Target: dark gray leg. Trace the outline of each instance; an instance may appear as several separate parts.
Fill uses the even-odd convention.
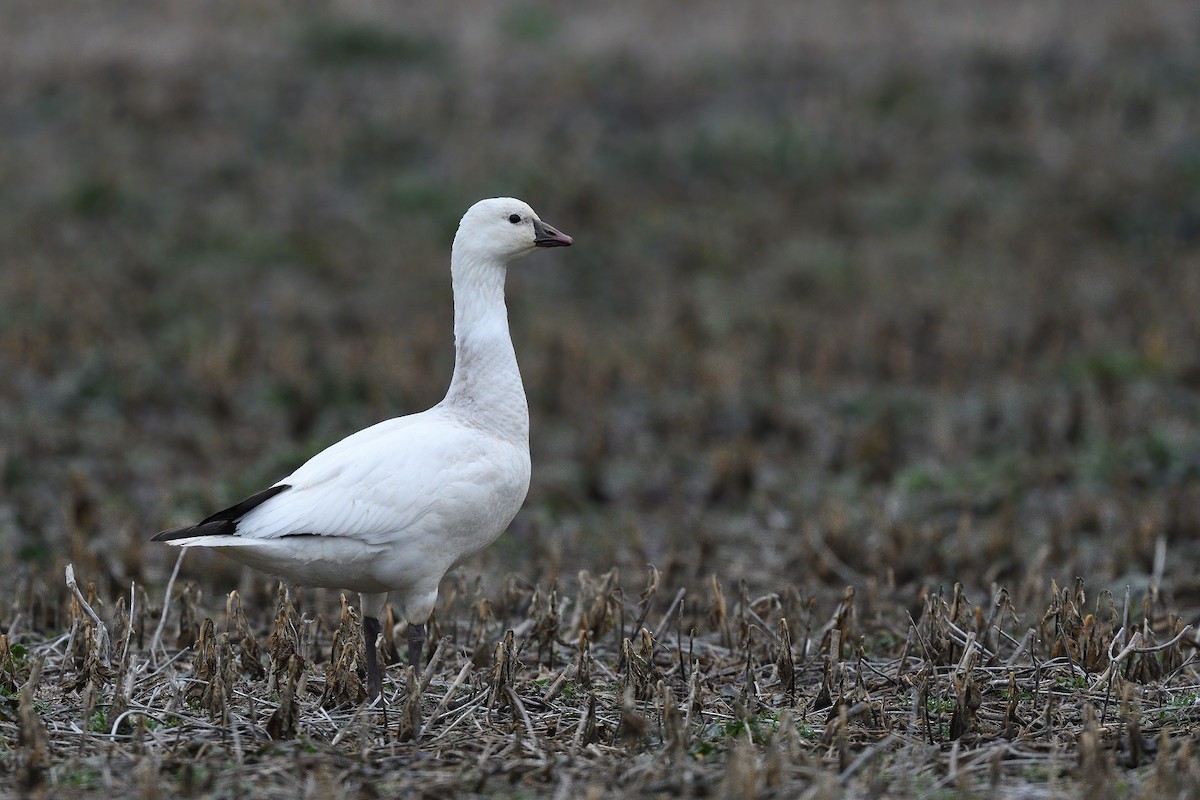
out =
[[[373,617],[363,617],[363,626],[366,654],[367,681],[368,699],[372,700],[382,697],[382,683],[378,663],[376,644],[377,639],[381,631],[381,624],[379,620]]]
[[[421,666],[422,652],[426,636],[425,624],[414,624],[410,623],[408,627],[408,659],[409,665],[413,667],[415,673],[419,674]]]

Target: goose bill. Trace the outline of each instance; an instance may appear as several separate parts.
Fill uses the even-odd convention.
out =
[[[542,247],[570,246],[573,242],[572,238],[540,220],[534,220],[533,224],[535,233],[535,245]]]

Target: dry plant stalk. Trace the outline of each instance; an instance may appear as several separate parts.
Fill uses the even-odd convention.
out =
[[[630,691],[637,700],[648,700],[652,695],[652,689],[658,675],[652,661],[653,644],[648,631],[643,628],[639,636],[639,644],[636,649],[630,639],[626,638],[622,643],[622,660],[627,668],[619,684],[619,691],[623,692]]]
[[[25,647],[20,647],[16,652],[10,643],[8,633],[0,634],[0,693],[7,695],[15,694],[22,683],[28,679],[28,666],[24,657]]]
[[[229,722],[229,703],[232,696],[233,686],[237,676],[236,659],[228,632],[220,632],[217,636],[217,671],[216,678],[212,683],[212,692],[203,699],[210,713],[221,718],[223,724],[227,726]]]
[[[588,688],[592,686],[592,673],[591,634],[585,629],[581,629],[577,639],[576,681],[583,687]]]
[[[707,615],[707,620],[709,627],[721,633],[721,645],[727,648],[731,647],[732,638],[728,626],[728,609],[724,594],[717,576],[713,573],[710,577],[710,587],[712,595]]]
[[[582,716],[575,732],[571,750],[577,752],[581,746],[590,745],[597,740],[599,731],[597,720],[597,713],[598,701],[596,695],[589,690],[587,697],[587,704],[585,712]]]
[[[580,615],[576,626],[589,631],[595,640],[615,627],[614,596],[619,578],[619,571],[615,567],[597,578],[593,578],[587,570],[581,571],[578,576],[579,584],[579,597],[576,612]]]
[[[744,739],[738,738],[730,752],[727,770],[721,785],[720,796],[732,800],[751,800],[760,796],[762,776],[759,763],[754,750]]]
[[[947,616],[948,608],[941,594],[929,594],[925,596],[924,610],[921,621],[926,630],[921,640],[927,651],[924,655],[936,666],[943,666],[954,663],[957,659],[956,646],[951,635]]]
[[[107,628],[79,590],[72,565],[68,564],[65,569],[66,584],[72,594],[72,624],[71,643],[67,650],[73,653],[78,672],[73,687],[77,692],[87,688],[92,693],[112,679],[110,637]],[[94,595],[94,585],[89,590]]]
[[[334,633],[330,661],[324,665],[325,687],[320,702],[323,707],[329,708],[341,705],[357,705],[368,698],[364,681],[366,657],[361,621],[358,613],[343,594],[340,598],[341,610],[339,626]]]
[[[539,588],[535,588],[530,609],[530,618],[534,620],[534,625],[528,636],[537,645],[537,660],[540,665],[544,652],[549,654],[549,668],[554,669],[554,648],[558,638],[558,629],[561,621],[556,587],[552,587],[548,595],[543,595]]]
[[[1019,619],[1007,588],[1001,586],[996,593],[992,609],[984,626],[982,634],[984,646],[992,653],[1000,653],[1000,635],[1003,629],[1005,620],[1010,620],[1015,624],[1019,624]]]
[[[1185,661],[1182,649],[1182,638],[1188,627],[1181,619],[1172,614],[1168,614],[1167,621],[1167,635],[1172,636],[1171,641],[1161,655],[1161,669],[1164,674],[1170,674],[1181,668]]]
[[[422,729],[422,709],[421,704],[423,691],[412,667],[408,665],[406,672],[407,697],[398,722],[397,737],[400,742],[414,741],[420,737]]]
[[[211,718],[228,721],[228,704],[236,674],[234,670],[235,656],[227,633],[216,634],[213,620],[207,617],[201,622],[199,635],[193,646],[195,654],[195,681],[189,684],[185,693],[185,699],[205,710]]]
[[[1008,696],[1001,735],[1006,739],[1011,741],[1017,738],[1025,723],[1018,714],[1019,693],[1015,672],[1009,671]]]
[[[34,703],[44,664],[44,657],[34,663],[29,679],[20,690],[18,701],[18,728],[16,762],[17,784],[23,792],[30,793],[40,791],[45,781],[45,773],[51,764],[52,754],[50,739],[44,723],[35,708]]]
[[[792,648],[792,642],[789,625],[786,618],[781,617],[778,622],[778,634],[776,642],[775,672],[777,681],[789,699],[789,703],[794,704],[796,683],[795,666]]]
[[[219,673],[217,659],[214,625],[211,619],[205,618],[201,624],[199,634],[193,645],[195,655],[194,662],[195,680],[187,685],[185,692],[185,701],[189,703],[201,704],[201,698],[206,694],[211,693],[210,684]]]
[[[811,616],[803,601],[748,600],[747,591],[721,623],[755,630],[752,646],[720,648],[721,629],[697,632],[691,670],[675,667],[675,643],[667,655],[647,627],[627,639],[610,632],[596,645],[587,628],[578,628],[576,660],[556,673],[521,674],[514,632],[508,631],[493,649],[488,673],[476,673],[475,692],[460,694],[473,669],[465,655],[453,686],[436,684],[436,667],[454,649],[440,642],[423,682],[414,675],[391,733],[394,742],[423,741],[453,748],[485,743],[481,764],[500,753],[510,775],[526,774],[562,748],[584,763],[614,754],[651,756],[634,767],[639,781],[661,780],[664,790],[685,794],[688,783],[671,774],[713,768],[719,759],[694,758],[714,745],[730,755],[738,746],[754,757],[748,779],[767,792],[820,768],[796,761],[818,750],[829,765],[839,764],[838,785],[865,789],[874,770],[895,772],[886,755],[906,745],[946,744],[950,767],[938,784],[972,788],[989,760],[969,748],[991,736],[1010,740],[1006,753],[1027,753],[1078,741],[1086,759],[1097,753],[1110,760],[1116,743],[1121,767],[1154,759],[1152,715],[1136,711],[1147,690],[1120,678],[1119,672],[1158,669],[1175,659],[1183,672],[1175,688],[1196,680],[1189,627],[1170,614],[1152,626],[1144,621],[1129,638],[1109,633],[1114,611],[1084,615],[1077,639],[1081,658],[1095,644],[1129,642],[1121,654],[1111,653],[1103,678],[1090,691],[1116,688],[1124,700],[1115,735],[1099,727],[1098,751],[1089,751],[1081,714],[1062,688],[1090,661],[1044,660],[1061,640],[1020,642],[996,633],[1003,601],[988,620],[959,587],[951,599],[930,593],[921,625],[909,619],[910,667],[901,671],[890,648],[888,661],[873,660],[869,640],[844,642],[855,630],[853,592],[842,592],[823,627],[824,670],[807,673],[795,664],[792,619],[774,613],[789,609]],[[283,591],[271,641],[288,659],[279,683],[280,703],[265,726],[269,736],[285,740],[301,733],[319,742],[327,722],[341,728],[331,743],[366,746],[367,739],[345,739],[357,719],[379,719],[361,704],[348,724],[306,700],[307,652],[327,657],[321,701],[337,706],[336,691],[356,683],[360,636],[357,609],[343,598],[340,624],[324,634],[302,622]],[[227,631],[218,634],[211,619],[203,619],[190,661],[178,658],[171,671],[193,669],[195,681],[182,681],[179,699],[226,721],[227,737],[247,736],[248,726],[228,727],[232,688],[239,675],[237,651],[255,647],[253,633],[235,592],[226,601]],[[144,717],[126,712],[146,702],[145,688],[135,678],[136,661],[122,659],[107,717],[113,725],[153,752],[161,733],[147,735]],[[525,596],[524,617],[513,620],[529,642],[551,633],[556,594],[535,589]],[[803,742],[784,714],[771,734],[761,724],[795,701],[782,695],[802,689],[809,701],[802,724],[823,726],[824,735]],[[72,713],[72,722],[86,726],[106,699],[90,684]],[[940,670],[923,635],[944,634],[940,658],[958,652],[951,670]],[[0,634],[0,680],[20,664],[6,638]],[[91,636],[87,613],[79,606],[76,637],[81,660]],[[1082,595],[1078,589],[1053,595],[1059,615]],[[1013,771],[1008,756],[990,760],[997,782]],[[136,623],[120,601],[114,606],[129,638]],[[908,727],[898,715],[907,715],[888,693],[898,690],[912,711]],[[997,665],[1023,649],[1029,657],[1007,669]],[[988,635],[1001,644],[990,652],[981,644]],[[421,711],[431,690],[432,717]],[[251,695],[263,695],[261,684],[248,683]],[[1155,633],[1164,644],[1146,645]],[[1157,758],[1171,757],[1165,745]]]
[[[835,629],[832,633],[831,645],[833,645],[823,656],[823,665],[821,685],[813,701],[811,708],[815,710],[821,710],[829,708],[835,704],[835,697],[840,701],[842,693],[840,678],[842,674],[840,662],[832,654],[841,648],[837,647],[839,635]]]
[[[137,656],[130,656],[130,658],[122,661],[119,671],[114,681],[114,691],[107,719],[115,726],[120,719],[120,727],[129,730],[132,726],[127,718],[121,719],[129,709],[135,686],[135,679],[137,675]]]
[[[982,692],[973,676],[973,665],[978,656],[978,650],[969,647],[964,654],[965,666],[953,675],[953,684],[955,695],[955,706],[951,717],[949,735],[951,740],[958,740],[968,734],[979,732],[978,719],[978,712],[982,704]],[[974,642],[974,634],[970,634],[968,641]]]
[[[277,741],[294,737],[296,733],[300,716],[299,698],[303,695],[307,680],[304,670],[304,660],[297,654],[293,654],[287,659],[286,674],[280,694],[279,705],[268,721],[266,728],[272,739]]]
[[[132,633],[132,627],[130,617],[126,609],[126,601],[124,596],[119,596],[116,602],[113,618],[113,629],[116,634],[116,638],[113,644],[115,651],[120,654],[126,653],[129,639]]]
[[[661,585],[661,575],[658,569],[652,564],[647,566],[648,571],[647,582],[640,595],[638,609],[638,618],[633,626],[635,630],[642,628],[650,612],[654,600]]]
[[[197,620],[198,616],[197,608],[200,600],[200,594],[198,586],[194,583],[188,582],[181,587],[178,600],[179,606],[179,626],[176,640],[176,644],[179,649],[185,649],[198,639],[200,631],[200,624]]]
[[[1094,707],[1089,703],[1084,705],[1084,728],[1078,739],[1078,766],[1079,776],[1082,780],[1088,797],[1104,797],[1109,795],[1113,770],[1113,761],[1111,755],[1102,744],[1101,734]]]
[[[519,668],[519,663],[516,656],[513,630],[508,629],[500,642],[496,645],[490,679],[490,691],[487,708],[489,712],[507,702],[509,691],[513,689],[514,683],[514,676]]]
[[[738,581],[738,601],[735,606],[736,612],[735,618],[737,622],[737,636],[736,640],[738,648],[742,651],[743,659],[750,659],[750,649],[752,642],[752,628],[749,591],[747,582],[743,579]]]
[[[690,740],[689,732],[686,726],[684,715],[680,710],[673,690],[667,686],[665,681],[661,680],[657,683],[656,692],[662,729],[662,737],[668,745],[668,751],[672,760],[678,760],[685,756]]]
[[[279,691],[282,680],[287,679],[293,656],[303,660],[299,647],[300,635],[299,631],[300,619],[291,599],[289,589],[281,582],[277,594],[277,601],[273,626],[267,642],[267,650],[269,659],[268,680],[268,693]]]
[[[853,586],[847,586],[844,591],[842,599],[826,627],[820,646],[822,652],[839,661],[843,658],[844,648],[850,647],[856,632],[855,590]]]
[[[627,744],[634,744],[642,741],[650,727],[650,720],[639,711],[633,686],[625,685],[621,692],[620,719],[616,735]]]
[[[236,631],[237,657],[241,672],[255,681],[266,677],[266,670],[262,664],[261,653],[257,638],[251,629],[241,604],[239,592],[232,590],[227,597],[226,610],[228,625]]]

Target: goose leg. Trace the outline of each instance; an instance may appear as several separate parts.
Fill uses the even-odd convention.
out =
[[[368,699],[372,701],[379,697],[382,704],[382,683],[378,663],[376,642],[381,630],[381,622],[374,617],[364,616],[363,623],[366,657]]]
[[[415,673],[419,674],[421,666],[421,658],[423,647],[426,638],[425,623],[417,624],[410,623],[408,627],[408,659],[409,665],[413,667]]]

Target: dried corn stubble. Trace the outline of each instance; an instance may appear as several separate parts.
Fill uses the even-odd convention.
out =
[[[578,617],[574,626],[589,631],[594,639],[601,637],[616,626],[616,605],[614,593],[618,591],[619,570],[615,568],[595,579],[586,569],[578,574],[579,587],[577,609]]]
[[[18,726],[16,764],[17,785],[25,792],[35,792],[41,789],[45,781],[45,774],[51,763],[53,754],[46,727],[36,709],[34,703],[41,677],[44,659],[40,659],[33,665],[29,679],[20,691],[18,702]]]
[[[472,651],[472,662],[476,668],[485,668],[490,665],[493,652],[490,642],[490,629],[496,622],[496,617],[493,606],[490,600],[480,594],[481,589],[477,580],[475,589],[476,596],[470,607],[470,616],[466,638]]]
[[[201,623],[198,638],[193,642],[195,680],[187,685],[185,692],[185,700],[190,703],[199,704],[201,698],[208,689],[208,684],[219,674],[217,658],[214,625],[211,619],[205,618]]]
[[[554,669],[554,649],[558,641],[558,631],[561,622],[557,590],[553,586],[548,594],[543,594],[539,588],[535,588],[530,608],[529,616],[534,621],[534,625],[527,637],[537,646],[537,660],[540,665],[544,653],[548,655],[550,669]]]
[[[1019,715],[1018,708],[1020,695],[1015,672],[1010,671],[1008,675],[1007,701],[1005,709],[1001,735],[1010,741],[1016,738],[1026,723]]]
[[[616,735],[627,744],[634,745],[644,740],[651,726],[650,720],[639,709],[633,686],[625,685],[621,691],[620,717]]]
[[[1104,745],[1100,728],[1096,716],[1095,709],[1088,703],[1084,709],[1084,728],[1079,737],[1077,754],[1079,775],[1082,779],[1089,797],[1105,797],[1111,795],[1111,781],[1113,773],[1113,758],[1111,753]]]
[[[775,644],[776,652],[775,663],[775,675],[780,687],[787,695],[790,703],[794,704],[795,700],[796,677],[795,662],[793,654],[791,634],[788,622],[786,618],[781,617],[778,622],[778,632]]]
[[[646,700],[651,697],[653,687],[659,677],[652,658],[653,644],[649,632],[643,628],[638,637],[638,644],[636,648],[628,637],[622,641],[622,660],[627,668],[619,684],[619,691],[630,691],[637,700]]]
[[[122,596],[117,598],[114,610],[112,625],[116,637],[113,642],[114,651],[119,655],[126,652],[126,646],[132,632],[131,620],[126,608],[126,598]]]
[[[282,680],[287,678],[293,656],[303,661],[300,649],[300,619],[291,599],[289,589],[280,582],[278,589],[276,606],[273,626],[267,642],[267,650],[269,659],[268,678],[268,692],[282,691],[280,687]]]
[[[494,652],[493,664],[489,678],[489,697],[487,706],[489,711],[507,704],[509,699],[508,695],[514,687],[514,676],[520,668],[520,664],[517,659],[513,632],[511,629],[506,631],[501,641],[497,642]]]
[[[1079,651],[1080,666],[1089,673],[1101,672],[1106,668],[1109,662],[1108,650],[1112,640],[1111,626],[1107,626],[1097,620],[1094,614],[1088,614],[1083,620],[1079,641]]]
[[[677,760],[685,754],[691,737],[685,721],[684,713],[680,710],[674,691],[661,679],[656,685],[656,698],[663,740],[669,744],[668,753],[673,760]]]
[[[120,719],[120,729],[130,730],[132,726],[126,714],[129,709],[134,690],[137,673],[137,657],[131,655],[129,659],[122,661],[121,667],[114,681],[114,690],[107,718],[115,726]]]
[[[753,633],[752,646],[731,651],[719,647],[719,632],[697,634],[698,657],[687,675],[688,699],[676,708],[684,675],[667,640],[656,642],[648,628],[619,644],[611,631],[596,645],[582,629],[577,643],[579,660],[591,674],[594,691],[586,691],[578,662],[556,676],[543,669],[534,676],[521,675],[516,656],[517,643],[507,635],[494,650],[494,668],[467,697],[434,681],[426,691],[438,697],[431,730],[422,734],[422,685],[416,681],[392,730],[395,737],[453,747],[497,736],[519,748],[530,765],[567,742],[579,758],[590,759],[601,753],[649,754],[647,777],[660,764],[698,765],[684,750],[705,754],[708,769],[717,765],[709,749],[715,735],[722,765],[736,738],[752,741],[760,761],[762,787],[779,782],[795,765],[767,745],[783,705],[783,687],[774,688],[791,634],[790,620],[772,619],[775,636],[761,635],[761,613],[771,614],[772,602],[746,602],[744,593],[730,620],[748,617]],[[843,645],[848,594],[827,608],[825,671],[805,671],[791,664],[797,687],[806,694],[822,688],[828,712],[813,703],[802,725],[824,727],[827,762],[870,772],[876,762],[867,754],[878,742],[883,755],[895,747],[888,737],[939,744],[959,740],[971,746],[990,734],[1006,734],[1017,748],[1067,746],[1079,724],[1062,691],[1076,673],[1066,663],[1046,661],[1053,642],[1020,644],[1002,637],[1002,662],[1026,646],[1038,662],[1019,661],[997,676],[976,641],[977,631],[995,629],[959,592],[957,606],[966,637],[954,645],[962,654],[952,670],[938,670],[912,624],[911,660],[920,668],[901,671],[893,658],[895,645],[874,645],[869,638]],[[199,682],[188,688],[188,702],[220,717],[227,713],[230,685],[237,677],[233,640],[214,633],[212,622],[204,622],[193,660],[176,659],[175,671],[192,663],[209,691],[197,693]],[[281,681],[280,705],[267,726],[272,735],[286,738],[321,730],[327,712],[335,732],[348,727],[339,714],[351,711],[315,712],[316,703],[304,703],[304,669],[289,684]],[[1123,715],[1120,740],[1129,760],[1144,763],[1153,757],[1153,738],[1125,736],[1130,724]],[[310,628],[311,648],[298,643],[296,649],[329,655],[328,642],[337,638],[341,654],[342,625],[327,634],[301,623],[301,640]],[[128,707],[137,708],[139,687],[119,680],[109,719]],[[531,631],[547,609],[531,597],[519,625]],[[359,639],[353,607],[346,603],[347,645]],[[911,686],[914,696],[898,705],[887,699],[896,686]],[[952,601],[942,607],[947,637],[961,636],[951,621]],[[955,783],[963,781],[971,761],[963,749]],[[225,603],[231,629],[239,627],[235,600]],[[897,724],[896,717],[911,703],[913,725]],[[1169,647],[1129,656],[1162,659]],[[1191,655],[1190,640],[1183,636],[1177,644],[1185,658]],[[343,736],[342,743],[366,744],[369,738]],[[999,679],[1009,684],[1007,692],[988,690]],[[464,681],[472,669],[465,659],[459,672]],[[491,708],[509,712],[484,716],[490,699]],[[127,718],[136,736],[139,717]],[[852,646],[854,659],[837,658]],[[105,698],[92,692],[99,711]],[[248,695],[262,692],[247,681]],[[1147,631],[1138,630],[1135,645]]]
[[[412,666],[407,666],[406,671],[406,680],[407,696],[397,724],[397,739],[402,742],[412,741],[420,738],[423,726],[422,719],[422,696],[421,681],[418,680]]]
[[[578,751],[580,747],[590,745],[599,738],[599,727],[597,718],[598,706],[598,697],[590,690],[587,694],[586,707],[577,727],[573,738],[572,751]]]
[[[325,688],[321,698],[321,705],[327,708],[345,704],[356,705],[367,699],[365,683],[365,644],[360,616],[343,594],[340,598],[341,611],[339,625],[334,633],[330,659],[324,667]]]
[[[710,629],[720,632],[722,646],[727,648],[732,646],[732,638],[728,624],[728,608],[724,593],[717,576],[713,573],[710,577],[710,583],[711,598],[707,614],[707,621]]]
[[[1181,618],[1169,613],[1167,623],[1167,635],[1171,637],[1172,644],[1163,651],[1161,657],[1161,666],[1164,674],[1170,674],[1179,670],[1185,663],[1182,640],[1184,632],[1187,627]]]
[[[924,608],[918,633],[925,653],[925,657],[931,660],[935,665],[942,666],[954,663],[957,659],[956,646],[950,632],[947,616],[948,608],[941,595],[929,593],[924,597]]]
[[[658,569],[653,565],[648,565],[647,583],[640,594],[638,608],[638,617],[634,625],[635,630],[640,629],[644,624],[649,614],[655,598],[661,585],[662,577]]]
[[[260,679],[266,676],[266,670],[262,664],[261,651],[257,638],[251,629],[243,609],[239,593],[235,590],[228,595],[226,606],[227,628],[231,627],[236,635],[237,657],[242,673],[254,680]]]
[[[65,570],[66,584],[71,593],[71,631],[67,647],[67,660],[74,663],[76,673],[72,688],[76,691],[82,691],[91,698],[99,688],[111,680],[113,673],[111,662],[110,641],[108,630],[92,607],[95,602],[95,584],[89,584],[90,602],[83,597],[76,582],[73,566],[68,564]]]
[[[824,654],[821,684],[813,700],[811,708],[815,710],[821,710],[829,708],[835,704],[835,700],[840,700],[843,692],[842,681],[843,672],[840,660],[834,657],[834,653],[841,648],[838,645],[840,635],[838,631],[834,630],[829,640],[831,645]]]
[[[194,583],[189,582],[182,585],[177,602],[179,624],[176,640],[176,644],[179,649],[183,649],[191,645],[199,636],[201,624],[197,621],[198,617],[197,605],[200,599],[200,591],[198,586]]]
[[[982,704],[982,693],[977,682],[969,668],[953,676],[955,696],[955,706],[950,722],[949,735],[952,740],[960,739],[969,734],[979,733],[978,712]]]
[[[843,593],[843,597],[826,627],[820,647],[822,653],[827,653],[832,657],[838,660],[842,658],[846,648],[851,645],[857,629],[855,603],[855,591],[853,586],[847,586]]]
[[[738,648],[743,651],[743,658],[749,658],[752,644],[753,630],[752,626],[754,622],[748,586],[744,579],[738,582],[738,601],[735,607],[735,612],[737,638],[736,640]]]
[[[292,654],[287,661],[285,674],[280,693],[279,705],[269,718],[266,729],[271,738],[275,741],[292,738],[296,734],[301,713],[300,700],[303,696],[307,682],[307,675],[304,669],[304,661],[298,654]]]
[[[0,634],[0,693],[11,695],[17,693],[19,687],[27,680],[30,668],[26,657],[28,650],[22,645],[14,646],[10,643],[8,633]]]
[[[576,679],[580,686],[587,688],[592,685],[593,660],[591,650],[591,634],[585,629],[580,629],[577,641]]]
[[[1013,606],[1008,589],[1004,587],[1000,587],[994,591],[994,601],[987,619],[983,624],[981,636],[985,648],[991,653],[996,654],[1000,652],[1000,642],[1006,620],[1019,625],[1019,619]],[[977,632],[981,630],[977,627]]]
[[[193,647],[195,654],[195,680],[189,684],[185,692],[185,700],[205,710],[211,718],[219,718],[223,721],[228,721],[228,704],[236,674],[234,653],[227,633],[217,634],[212,619],[207,617],[201,622],[199,635]]]

